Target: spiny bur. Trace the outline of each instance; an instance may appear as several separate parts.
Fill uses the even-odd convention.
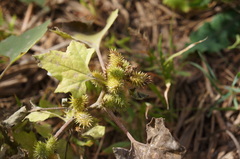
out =
[[[56,138],[52,136],[53,137],[51,137],[47,140],[46,145],[47,149],[51,150],[51,151],[56,149],[56,145],[57,139]]]
[[[47,159],[54,158],[53,155],[54,157],[54,152],[56,149],[56,143],[57,141],[55,137],[50,137],[46,142],[46,143],[40,141],[38,142],[37,143],[34,148],[34,158],[41,159]]]
[[[97,87],[103,87],[104,86],[106,82],[106,78],[104,74],[100,72],[96,71],[94,71],[93,70],[92,75],[94,78],[90,81]]]
[[[116,93],[121,90],[121,89],[123,86],[123,81],[116,78],[110,76],[107,81],[107,88],[110,93]]]
[[[124,70],[127,75],[130,71],[131,73],[133,69],[131,65],[128,61],[124,59],[123,61],[122,59],[122,67]]]
[[[71,97],[70,102],[71,105],[70,105],[74,110],[82,112],[80,111],[83,111],[85,109],[85,105],[88,103],[88,96],[86,95],[82,95],[82,96],[78,98],[74,98],[73,96]]]
[[[145,73],[141,72],[133,71],[135,72],[132,72],[129,78],[132,85],[136,87],[142,87],[147,84],[151,82],[150,77],[150,76]]]
[[[79,123],[79,126],[84,127],[82,128],[91,127],[93,122],[93,117],[88,113],[83,111],[81,112],[76,112],[75,115],[75,120],[78,125]]]
[[[110,67],[107,69],[108,77],[111,76],[117,79],[122,80],[123,80],[125,76],[125,72],[123,68],[119,67]]]
[[[123,62],[123,58],[124,59],[122,55],[118,52],[117,51],[112,49],[111,51],[110,49],[109,59],[108,63],[108,67],[115,67],[122,66]]]
[[[119,111],[120,110],[123,108],[127,107],[128,104],[125,96],[124,93],[114,94],[113,94],[107,93],[109,94],[105,94],[105,97],[104,95],[102,105],[105,107],[110,108],[110,109]]]

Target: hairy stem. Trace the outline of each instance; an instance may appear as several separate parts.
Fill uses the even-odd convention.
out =
[[[97,47],[96,50],[97,55],[101,66],[103,72],[105,73],[106,68],[105,67],[103,59],[100,51],[99,47]]]
[[[104,95],[105,95],[105,91],[101,91],[101,92],[96,102],[89,106],[89,108],[95,108],[99,106],[100,105]]]
[[[54,137],[58,139],[59,139],[64,132],[68,129],[69,129],[70,125],[74,122],[74,118],[69,119],[66,123],[65,121],[64,125],[62,125],[62,127],[55,133]]]
[[[58,107],[44,108],[39,107],[35,107],[28,112],[31,112],[41,111],[52,110],[60,110],[69,109],[66,107]]]
[[[132,143],[136,143],[137,142],[128,131],[125,127],[120,121],[118,118],[119,117],[116,117],[112,111],[105,108],[104,109],[104,110],[109,116],[117,125],[124,133],[128,138],[131,142]]]

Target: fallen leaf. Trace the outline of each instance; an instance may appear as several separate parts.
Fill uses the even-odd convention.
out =
[[[132,143],[131,149],[129,150],[122,148],[113,148],[114,153],[116,158],[119,159],[181,159],[185,152],[186,152],[185,148],[178,143],[172,136],[169,130],[165,127],[163,118],[153,118],[147,126],[147,143],[145,144],[138,142],[136,142]]]

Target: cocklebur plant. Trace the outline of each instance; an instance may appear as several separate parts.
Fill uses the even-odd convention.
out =
[[[133,67],[118,51],[113,49],[109,50],[109,55],[107,65],[104,64],[99,47],[103,36],[113,23],[117,16],[117,10],[112,13],[107,21],[107,25],[103,30],[96,34],[88,36],[82,34],[70,35],[59,30],[54,30],[54,32],[64,37],[73,39],[67,48],[66,52],[57,51],[55,50],[42,54],[33,56],[39,61],[39,66],[46,70],[54,77],[60,81],[60,82],[55,91],[56,92],[67,93],[71,93],[71,96],[68,102],[68,106],[65,111],[64,119],[65,123],[54,136],[54,139],[59,139],[61,135],[67,128],[70,124],[75,122],[83,130],[87,130],[96,125],[94,118],[90,113],[89,109],[103,109],[127,136],[131,142],[135,142],[135,140],[114,114],[113,111],[122,111],[129,106],[128,101],[130,90],[135,88],[142,87],[151,82],[149,75],[140,71]],[[34,156],[38,158],[49,158],[52,154],[52,150],[50,153],[48,149],[49,138],[46,143],[38,142],[35,147]],[[101,92],[96,102],[90,105],[88,103],[88,98],[86,82],[92,82],[95,86],[100,88]],[[101,71],[97,70],[91,71],[88,65],[92,55],[96,52],[102,69]],[[88,48],[84,45],[86,44],[90,47]],[[51,142],[53,145],[57,142]]]

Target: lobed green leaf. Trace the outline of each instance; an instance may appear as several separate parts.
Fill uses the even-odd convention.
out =
[[[40,67],[45,68],[48,72],[52,73],[50,74],[59,80],[61,81],[55,91],[56,92],[62,92],[64,93],[71,92],[74,98],[77,98],[86,93],[86,86],[85,82],[92,79],[91,73],[88,67],[88,64],[93,53],[94,53],[94,49],[87,49],[84,44],[74,41],[72,41],[68,47],[66,52],[56,51],[51,51],[48,53],[37,55],[35,57],[40,60]]]

